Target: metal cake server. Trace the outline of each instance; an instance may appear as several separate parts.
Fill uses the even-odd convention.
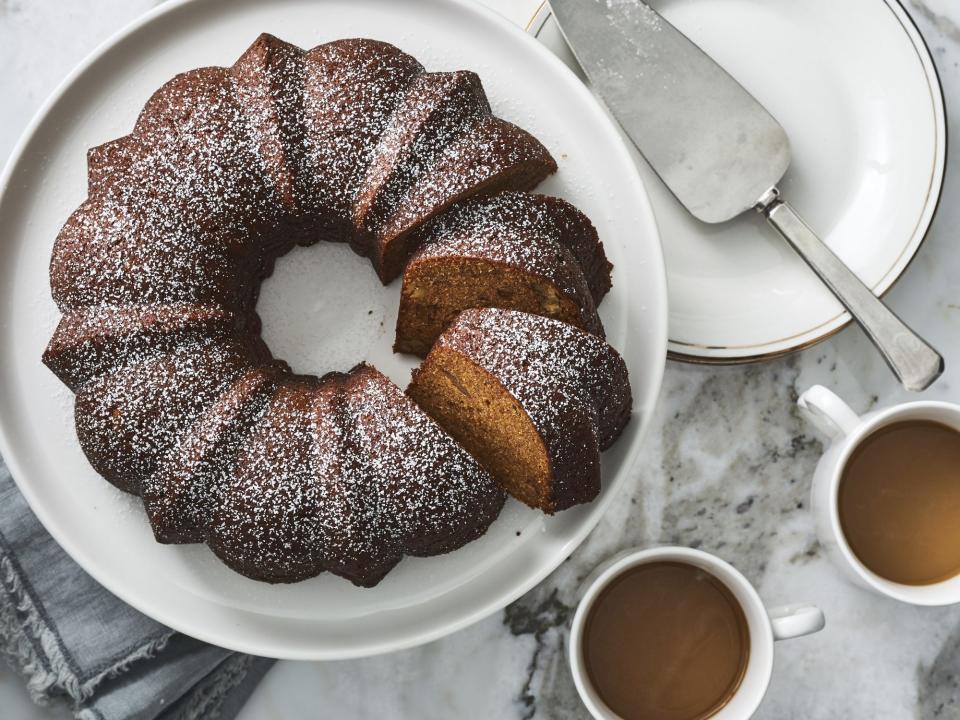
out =
[[[752,208],[761,213],[823,281],[870,338],[906,389],[917,391],[927,388],[944,370],[943,358],[884,305],[818,237],[781,196],[776,186],[790,163],[790,143],[782,127],[762,105],[708,55],[649,6],[639,0],[549,0],[562,33],[595,90],[664,183],[693,216],[706,223],[722,223]]]

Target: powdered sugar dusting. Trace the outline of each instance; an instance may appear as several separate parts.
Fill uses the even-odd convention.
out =
[[[535,216],[527,215],[505,218],[499,212],[499,201],[468,203],[463,209],[456,208],[440,217],[436,223],[423,232],[424,241],[413,260],[453,255],[466,257],[487,258],[520,267],[554,281],[559,280],[559,268],[573,260],[568,251]]]
[[[204,334],[210,336],[229,332],[238,319],[218,305],[195,305],[183,303],[117,307],[106,305],[69,312],[58,325],[43,356],[44,361],[70,388],[77,388],[91,378],[107,371],[121,361],[127,364],[135,364],[161,352],[171,352],[188,337]]]
[[[583,226],[573,222],[556,204],[549,204],[550,199],[519,192],[506,192],[488,197],[476,198],[457,205],[426,226],[420,233],[423,244],[411,260],[412,265],[424,260],[452,257],[485,260],[515,268],[548,282],[580,308],[584,327],[602,335],[602,327],[596,314],[595,303],[584,270],[606,275],[605,280],[609,284],[609,264],[598,267],[597,257],[603,257],[603,251],[595,235],[583,233]],[[574,253],[584,258],[582,263]]]
[[[84,385],[77,394],[75,413],[78,437],[82,448],[98,472],[123,489],[138,493],[142,481],[156,471],[161,460],[176,445],[195,417],[224,390],[242,369],[246,360],[242,349],[234,344],[222,344],[213,338],[185,342],[170,353],[161,354],[138,363],[125,365]]]
[[[486,116],[459,138],[445,147],[435,163],[428,180],[412,187],[394,213],[385,221],[380,234],[382,238],[394,237],[411,230],[425,218],[440,212],[461,199],[482,189],[529,189],[557,168],[547,149],[527,133],[507,122],[493,116]]]
[[[320,392],[309,392],[310,384],[290,383],[282,388],[245,446],[234,476],[212,486],[220,495],[211,503],[216,509],[208,531],[214,548],[229,564],[243,571],[259,573],[266,579],[304,579],[327,569],[363,586],[376,583],[405,553],[430,554],[451,550],[482,533],[500,510],[503,499],[495,484],[476,462],[400,392],[394,384],[370,366],[360,366],[347,376],[331,377]]]
[[[435,159],[453,140],[491,111],[478,76],[470,72],[447,73],[423,73],[413,81],[392,116],[374,152],[374,158],[354,205],[354,223],[376,235],[389,214],[394,211],[408,188],[426,178]]]
[[[558,254],[565,259],[568,251],[585,278],[594,300],[594,305],[598,305],[610,287],[611,264],[607,261],[603,247],[591,222],[573,206],[558,198],[524,192],[507,191],[488,196],[478,197],[459,203],[423,227],[418,234],[423,244],[413,259],[436,257],[457,252],[467,256],[488,257],[541,274],[557,272]]]
[[[391,45],[370,40],[357,39],[332,42],[310,50],[305,57],[306,68],[304,102],[306,133],[304,137],[309,170],[316,183],[314,192],[324,211],[333,213],[346,224],[350,222],[352,204],[377,142],[408,85],[423,69],[419,62]]]

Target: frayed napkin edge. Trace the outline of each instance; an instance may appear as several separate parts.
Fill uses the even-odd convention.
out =
[[[100,683],[124,673],[132,663],[155,656],[164,649],[174,632],[170,630],[116,662],[85,682],[81,682],[70,668],[57,636],[45,623],[34,599],[24,586],[13,560],[6,552],[0,554],[0,586],[7,597],[0,604],[0,651],[26,678],[28,692],[35,703],[44,704],[57,693],[68,696],[76,707],[91,697]]]

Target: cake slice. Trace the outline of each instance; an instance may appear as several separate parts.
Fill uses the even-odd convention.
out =
[[[375,266],[380,265],[375,238],[380,227],[412,184],[416,183],[429,168],[433,160],[455,136],[491,111],[478,76],[470,71],[425,73],[416,76],[407,88],[373,152],[373,161],[367,170],[353,205],[353,220],[357,233],[353,245],[360,254],[371,255]]]
[[[603,331],[592,293],[575,252],[594,268],[595,286],[609,285],[610,266],[589,220],[568,223],[568,203],[517,191],[468,200],[455,206],[426,226],[420,234],[421,244],[404,271],[394,350],[424,356],[441,333],[463,309],[482,307],[496,307],[523,311],[561,320],[603,337]]]
[[[499,216],[505,224],[512,226],[526,226],[531,230],[557,240],[571,252],[581,267],[594,300],[598,307],[611,287],[611,272],[613,267],[607,258],[596,228],[588,217],[575,206],[560,198],[541,194],[508,191],[475,200],[475,205],[465,203],[464,214],[476,213],[483,220],[492,221]],[[459,215],[459,207],[452,210],[454,218]]]
[[[474,195],[492,194],[505,190],[530,190],[558,168],[549,151],[531,134],[504,120],[488,114],[446,146],[419,182],[412,186],[389,217],[384,220],[376,238],[377,245],[375,266],[382,283],[387,284],[398,276],[417,245],[413,232],[452,205]]]
[[[632,402],[626,366],[616,351],[600,338],[561,321],[516,311],[489,308],[464,311],[438,339],[420,368],[415,370],[407,394],[466,448],[491,473],[505,491],[526,504],[550,513],[593,499],[600,490],[600,451],[612,444],[629,420]]]

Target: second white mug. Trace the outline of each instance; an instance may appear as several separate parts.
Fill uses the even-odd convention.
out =
[[[815,471],[811,492],[811,505],[819,540],[833,561],[853,583],[869,590],[910,604],[930,606],[948,605],[960,602],[960,575],[931,585],[908,585],[894,582],[878,575],[865,566],[855,555],[845,537],[841,524],[838,504],[839,488],[844,469],[852,453],[864,439],[877,430],[894,423],[911,420],[932,420],[960,431],[960,406],[939,401],[917,401],[900,404],[859,416],[844,402],[828,389],[816,384],[800,396],[798,403],[804,414],[830,441]]]
[[[738,689],[729,702],[712,716],[710,720],[745,720],[751,717],[759,705],[767,689],[773,671],[774,641],[798,637],[820,631],[824,626],[824,616],[816,606],[800,604],[767,609],[752,585],[738,570],[718,557],[697,549],[667,546],[623,552],[601,567],[589,580],[571,624],[569,651],[570,666],[577,689],[585,705],[596,720],[620,720],[618,716],[605,704],[591,684],[586,672],[583,651],[583,634],[585,622],[595,601],[605,587],[627,570],[642,564],[665,561],[679,562],[700,568],[724,583],[743,610],[750,634],[750,653],[746,672]]]

